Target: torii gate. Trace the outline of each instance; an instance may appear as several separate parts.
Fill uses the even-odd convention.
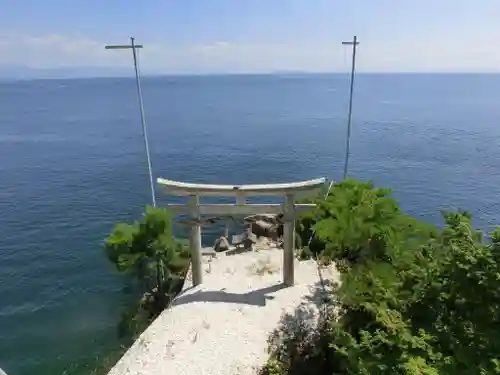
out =
[[[284,230],[283,237],[284,241],[283,248],[283,284],[290,286],[294,284],[295,214],[315,208],[315,204],[295,204],[295,197],[314,193],[326,182],[326,178],[321,178],[310,180],[290,183],[270,184],[236,185],[220,185],[189,183],[181,182],[158,178],[157,183],[165,187],[170,195],[188,197],[187,204],[168,204],[168,207],[174,211],[187,212],[191,220],[198,221],[201,215],[241,215],[264,214],[275,214],[283,212]],[[202,281],[201,224],[196,224],[191,227],[190,240],[193,285],[200,285]],[[247,203],[247,199],[252,196],[265,196],[284,197],[284,204],[253,204]],[[199,201],[202,196],[223,197],[235,197],[235,203],[227,204],[206,204]]]

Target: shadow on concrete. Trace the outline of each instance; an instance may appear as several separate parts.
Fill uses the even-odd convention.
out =
[[[290,369],[283,374],[290,375],[323,374],[330,374],[335,373],[330,340],[329,332],[330,323],[336,319],[338,302],[337,297],[338,284],[330,280],[323,280],[310,287],[310,293],[304,297],[302,302],[293,313],[287,313],[282,315],[279,325],[268,337],[268,351],[271,358]],[[257,374],[262,375],[269,375],[274,374],[271,368],[265,366]]]
[[[276,285],[241,294],[227,292],[223,289],[219,291],[205,291],[201,290],[190,294],[185,293],[174,300],[172,306],[180,305],[193,302],[211,302],[244,304],[258,306],[265,306],[267,300],[271,300],[275,297],[267,295],[288,287],[285,284],[281,283]]]
[[[255,250],[250,247],[236,247],[236,248],[228,250],[225,253],[226,256],[231,256],[240,254],[253,251]]]

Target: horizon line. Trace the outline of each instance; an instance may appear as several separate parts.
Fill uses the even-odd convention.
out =
[[[326,71],[322,72],[314,71],[272,71],[270,72],[235,72],[217,73],[213,72],[197,73],[141,73],[142,77],[156,78],[169,77],[213,77],[236,76],[287,76],[310,75],[350,75],[350,72],[344,71]],[[121,72],[116,75],[112,74],[80,75],[77,74],[64,76],[64,74],[58,77],[56,72],[52,78],[49,73],[48,76],[32,76],[22,77],[23,74],[10,76],[0,76],[0,81],[17,81],[40,80],[86,79],[96,79],[135,78],[133,71],[129,74],[124,74]],[[396,71],[392,72],[382,71],[357,71],[355,75],[499,75],[500,71]]]

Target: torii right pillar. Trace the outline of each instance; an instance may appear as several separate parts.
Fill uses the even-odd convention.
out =
[[[288,194],[285,196],[284,209],[284,222],[283,235],[284,239],[283,246],[283,281],[286,286],[294,286],[294,276],[295,244],[295,207],[294,200],[295,198],[293,194]]]

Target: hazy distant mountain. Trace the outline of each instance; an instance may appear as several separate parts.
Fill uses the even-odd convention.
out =
[[[74,78],[97,77],[130,76],[134,75],[132,67],[128,68],[100,67],[72,67],[50,68],[34,68],[21,65],[13,65],[11,66],[0,66],[0,79],[9,79],[20,80],[25,79]]]
[[[71,67],[49,68],[34,68],[22,65],[0,66],[0,79],[5,80],[42,79],[86,78],[93,77],[130,77],[134,76],[134,71],[131,63],[130,68],[116,67]],[[277,70],[265,73],[249,73],[240,72],[231,74],[267,74],[273,74],[283,76],[306,76],[311,73],[299,70]],[[232,73],[184,73],[170,73],[170,75],[227,75]],[[160,73],[153,73],[144,69],[141,74],[144,76],[153,75],[163,75]]]

